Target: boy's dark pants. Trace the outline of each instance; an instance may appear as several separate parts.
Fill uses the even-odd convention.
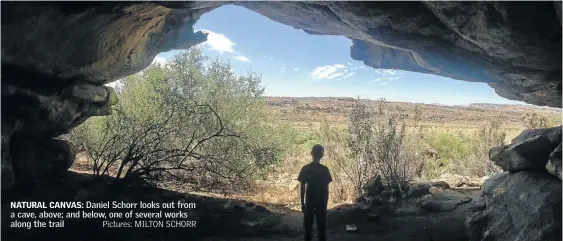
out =
[[[323,202],[306,202],[304,218],[305,237],[305,241],[311,241],[312,230],[313,224],[313,219],[316,217],[318,233],[319,235],[319,241],[326,241],[326,224],[327,220],[326,215],[326,204]]]

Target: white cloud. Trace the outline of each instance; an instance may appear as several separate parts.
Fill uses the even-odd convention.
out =
[[[234,49],[235,43],[223,34],[217,33],[207,29],[203,29],[200,31],[207,33],[207,41],[202,44],[210,49],[208,50],[214,51],[221,54],[228,54],[233,55],[233,59],[243,62],[249,63],[252,62],[248,57],[239,52]],[[263,58],[267,58],[265,55]],[[271,58],[273,57],[268,57]]]
[[[389,81],[397,80],[401,78],[401,76],[394,76],[392,77],[385,77],[377,78],[373,80],[374,82]]]
[[[247,63],[251,62],[251,60],[245,56],[241,55],[237,56],[234,56],[233,58],[242,62],[247,62]]]
[[[357,66],[352,68],[350,69],[352,70],[356,70],[363,69],[366,67],[364,66]]]
[[[279,72],[284,72],[285,74],[286,70],[286,67],[285,66],[281,66],[279,70],[281,71]]]
[[[224,35],[222,34],[216,33],[212,31],[204,29],[200,31],[207,33],[207,41],[203,44],[207,46],[212,50],[215,51],[221,54],[226,53],[231,53],[235,54],[237,53],[233,48],[236,44]]]
[[[376,71],[375,72],[377,77],[372,81],[379,82],[385,81],[388,82],[401,79],[403,76],[403,74],[402,73],[392,69],[376,69]]]
[[[299,71],[299,68],[293,68],[293,71]]]
[[[343,79],[345,79],[349,77],[353,76],[357,73],[353,72],[351,72],[349,73],[344,76],[343,75]]]
[[[341,72],[337,73],[335,73],[327,77],[329,78],[326,79],[331,79],[342,76],[345,74]]]
[[[383,76],[393,76],[397,75],[397,72],[395,70],[391,69],[376,69],[376,73]]]
[[[342,64],[336,64],[332,65],[320,66],[314,69],[312,73],[310,73],[309,77],[313,79],[331,79],[344,75],[344,73],[338,71],[345,69],[343,68],[346,68],[346,66]]]
[[[389,84],[387,83],[389,82],[384,82],[379,84],[382,86]]]

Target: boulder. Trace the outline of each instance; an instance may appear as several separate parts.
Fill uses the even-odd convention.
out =
[[[485,190],[492,190],[495,186],[499,186],[501,182],[503,182],[506,178],[508,176],[509,172],[504,172],[494,175],[485,181],[483,184],[482,191],[483,189],[481,196],[484,196],[485,194]]]
[[[447,174],[443,174],[436,180],[440,180],[443,182],[447,183],[449,187],[464,187],[462,186],[471,187],[480,187],[483,182],[480,178],[471,177],[454,174],[453,174],[445,173]]]
[[[444,190],[438,193],[436,196],[440,198],[448,200],[463,199],[463,200],[467,199],[471,199],[470,197],[466,195],[459,192],[448,189],[449,190]]]
[[[430,189],[433,187],[436,189],[442,190],[449,189],[449,184],[443,181],[438,181],[436,182],[432,182],[414,183],[409,185],[409,192],[408,196],[412,198],[422,197],[423,196],[430,193]]]
[[[484,210],[486,207],[486,202],[484,198],[479,198],[477,199],[472,201],[472,203],[471,210],[475,212]]]
[[[446,212],[454,210],[457,206],[471,201],[471,198],[458,192],[454,191],[450,189],[442,190],[436,187],[430,187],[429,190],[430,194],[424,195],[419,202],[419,206],[423,209],[430,212]]]
[[[421,208],[427,211],[432,212],[447,212],[452,211],[460,205],[471,201],[471,198],[466,196],[461,198],[454,194],[449,193],[441,192],[437,195],[428,194],[424,196],[421,200],[419,204]]]
[[[546,166],[547,171],[561,180],[562,178],[562,171],[561,166],[562,152],[561,154],[562,149],[562,145],[560,143],[559,145],[550,155],[549,160]]]
[[[540,170],[545,170],[546,165],[550,158],[550,154],[561,144],[561,127],[556,127],[554,128],[550,128],[525,131],[515,138],[512,144],[492,148],[489,153],[490,160],[500,167],[505,171],[517,171],[533,169]]]
[[[63,91],[67,96],[74,99],[79,102],[84,103],[98,103],[103,104],[109,96],[110,94],[109,88],[105,88],[105,86],[96,85],[88,84],[78,84],[68,88]]]
[[[17,181],[24,183],[36,183],[48,179],[61,177],[62,174],[67,172],[74,162],[76,154],[73,146],[68,141],[57,139],[38,139],[37,137],[18,134],[13,136],[11,142],[12,148],[10,148],[12,158],[19,160],[13,164]]]
[[[433,182],[429,182],[430,186],[439,188],[443,190],[449,189],[450,187],[450,186],[447,182],[443,181],[437,181]]]
[[[534,129],[524,130],[523,132],[513,139],[511,144],[515,144],[515,143],[524,141],[528,139],[530,139],[536,136],[547,136],[551,141],[556,142],[558,141],[561,142],[562,127],[560,126],[555,126],[557,127],[545,128]]]
[[[486,203],[485,208],[477,208],[467,221],[470,231],[470,241],[480,240],[495,241],[507,240],[524,241],[532,241],[561,240],[561,218],[562,212],[561,181],[544,171],[528,170],[514,173],[504,172],[496,175],[487,180],[483,187],[482,196]]]
[[[435,196],[440,195],[438,194],[442,192],[442,190],[441,189],[434,187],[430,187],[429,190],[428,190],[431,195]]]

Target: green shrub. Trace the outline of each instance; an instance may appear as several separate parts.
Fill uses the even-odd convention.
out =
[[[422,159],[421,153],[415,144],[421,143],[415,139],[410,139],[406,137],[407,130],[405,121],[393,115],[386,115],[387,103],[384,99],[379,100],[374,111],[366,105],[358,98],[355,102],[349,117],[348,128],[343,130],[333,127],[326,121],[321,125],[320,132],[327,151],[331,167],[334,171],[335,181],[336,192],[343,200],[350,196],[357,197],[363,195],[362,190],[367,181],[376,175],[380,175],[388,189],[399,198],[406,196],[408,183],[420,172],[420,166]]]
[[[462,157],[468,155],[469,151],[468,141],[466,137],[460,134],[456,134],[447,132],[440,132],[442,131],[428,134],[427,139],[427,143],[435,150],[439,153],[440,158],[444,164],[451,162],[451,160]]]
[[[489,160],[488,151],[493,147],[504,145],[504,141],[506,138],[506,132],[502,130],[500,121],[496,120],[491,120],[488,124],[478,129],[472,134],[464,135],[460,133],[456,134],[445,132],[432,132],[426,134],[426,141],[432,148],[438,152],[439,159],[433,160],[426,160],[424,171],[426,177],[431,178],[436,178],[445,173],[480,177],[492,175],[501,171],[501,169]]]
[[[119,101],[114,107],[114,115],[92,118],[74,131],[71,141],[75,144],[83,147],[93,162],[93,172],[98,175],[112,174],[118,178],[138,177],[155,182],[177,183],[185,189],[193,188],[197,190],[230,192],[244,190],[251,187],[256,177],[264,176],[285,156],[288,142],[281,126],[272,120],[271,115],[264,107],[264,101],[261,97],[263,90],[260,77],[252,72],[244,76],[233,74],[229,64],[216,60],[204,68],[204,63],[207,59],[198,48],[192,48],[173,57],[167,65],[153,65],[139,73],[125,78],[119,94]]]

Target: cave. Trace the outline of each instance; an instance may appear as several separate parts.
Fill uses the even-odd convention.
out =
[[[562,26],[560,1],[541,2],[63,2],[2,2],[2,192],[8,192],[16,188],[20,191],[32,187],[35,183],[59,178],[73,163],[75,152],[68,142],[54,138],[68,132],[92,116],[109,115],[115,92],[106,84],[140,71],[149,66],[157,54],[176,49],[186,49],[206,41],[207,35],[202,32],[194,32],[193,26],[202,15],[226,4],[239,5],[276,21],[315,35],[341,35],[353,40],[349,55],[369,67],[410,71],[438,75],[462,81],[487,83],[499,96],[539,106],[562,107]],[[513,240],[561,240],[561,180],[536,173],[526,176],[519,172],[490,179],[491,185],[504,182],[513,193],[495,205],[502,205],[518,195],[537,195],[540,202],[549,200],[549,205],[537,205],[543,208],[556,208],[546,212],[559,222],[540,228],[532,226],[543,220],[503,230],[489,230],[486,223],[474,226],[476,235],[498,240],[509,237]],[[523,150],[548,159],[557,146],[550,146],[539,154],[533,148]],[[561,145],[560,129],[547,139],[559,144],[559,164]],[[531,144],[544,146],[545,138]],[[501,236],[506,232],[513,232],[515,236]],[[472,221],[483,219],[479,213]],[[523,215],[524,219],[541,217]],[[494,218],[488,218],[489,223],[495,223]],[[534,192],[526,193],[531,188]]]

